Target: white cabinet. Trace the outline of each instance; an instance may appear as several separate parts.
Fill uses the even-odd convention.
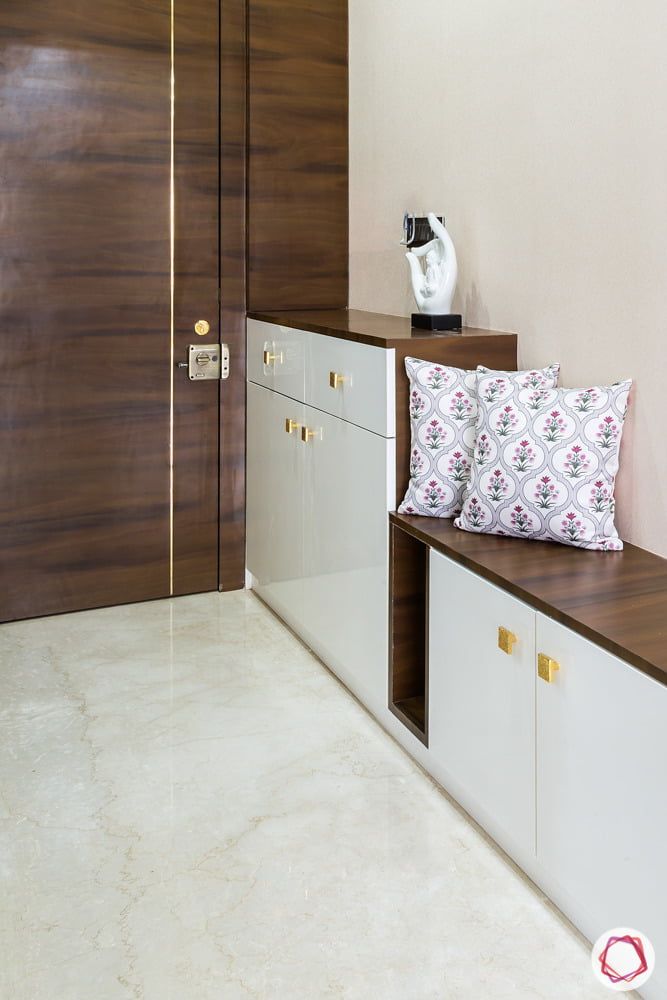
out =
[[[531,608],[447,558],[431,550],[429,598],[429,690],[430,750],[444,784],[505,848],[535,852],[535,672],[534,668],[535,614]],[[499,629],[505,629],[503,636],[508,653],[499,648]]]
[[[388,600],[388,513],[395,501],[395,438],[387,433],[394,424],[394,352],[249,320],[248,327],[247,506],[247,565],[254,589],[304,640],[370,709],[379,715],[387,712]],[[335,387],[330,385],[330,372],[344,376]],[[310,396],[319,402],[320,406],[305,405]],[[269,351],[268,366],[264,364],[264,351]]]
[[[667,996],[667,909],[664,902],[667,894],[667,789],[664,766],[667,759],[667,688],[559,624],[537,614],[537,648],[561,665],[551,685],[538,680],[537,701],[537,851],[539,863],[551,874],[566,895],[580,904],[580,912],[574,915],[584,932],[593,940],[609,928],[631,926],[647,934],[656,948],[658,968],[642,992],[645,997]]]
[[[640,994],[649,1000],[667,997],[667,851],[667,795],[664,771],[667,754],[667,687],[449,558],[431,549],[429,595],[429,750],[422,763],[537,882],[591,941],[614,927],[634,927],[648,936],[655,947],[658,967]],[[499,628],[514,636],[510,654],[499,649]]]
[[[305,426],[315,434],[303,448],[305,492],[304,513],[304,639],[365,703],[377,710],[386,707],[387,663],[388,507],[393,497],[393,441],[311,407],[305,407]]]
[[[297,629],[301,621],[303,597],[304,558],[302,509],[303,505],[304,475],[302,448],[299,433],[303,420],[304,405],[265,388],[248,383],[247,432],[254,445],[247,454],[247,518],[252,527],[247,536],[247,565],[255,580],[255,586],[260,596]],[[292,421],[290,434],[287,422]]]

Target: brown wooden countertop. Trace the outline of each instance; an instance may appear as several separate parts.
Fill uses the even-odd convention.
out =
[[[422,542],[449,557],[661,682],[667,685],[667,560],[627,542],[622,552],[583,551],[563,545],[466,532],[455,528],[451,520],[391,514],[391,522]]]
[[[465,327],[459,332],[430,332],[413,328],[409,318],[355,310],[321,310],[254,312],[248,313],[248,318],[369,345],[389,349],[427,342],[455,340],[460,342],[462,338],[489,337],[494,336],[515,337],[516,335],[501,332]]]

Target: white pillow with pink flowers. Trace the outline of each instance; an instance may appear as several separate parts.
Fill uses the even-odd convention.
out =
[[[477,387],[479,371],[489,374],[484,388],[489,399],[507,393],[516,384],[532,392],[556,386],[559,373],[559,365],[552,365],[545,369],[519,372],[490,371],[481,367],[475,372],[407,357],[404,363],[410,382],[411,453],[410,464],[410,479],[405,497],[399,508],[399,512],[436,517],[453,517],[460,512],[471,469],[478,412]]]
[[[587,549],[619,550],[623,548],[614,523],[614,491],[624,419],[631,385],[629,380],[611,386],[576,389],[523,387],[515,381],[498,392],[493,373],[479,371],[477,437],[470,479],[457,527],[470,531],[555,541]]]

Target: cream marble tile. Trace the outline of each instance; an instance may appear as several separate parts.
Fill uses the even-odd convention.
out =
[[[0,719],[4,751],[0,759],[0,929],[2,953],[0,996],[5,1000],[317,1000],[322,997],[368,1000],[591,1000],[609,995],[592,981],[587,947],[303,647],[251,594],[203,595],[0,627]]]

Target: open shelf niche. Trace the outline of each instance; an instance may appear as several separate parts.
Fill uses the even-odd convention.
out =
[[[393,524],[390,529],[390,583],[389,710],[422,742],[428,747],[428,589],[429,547]]]

